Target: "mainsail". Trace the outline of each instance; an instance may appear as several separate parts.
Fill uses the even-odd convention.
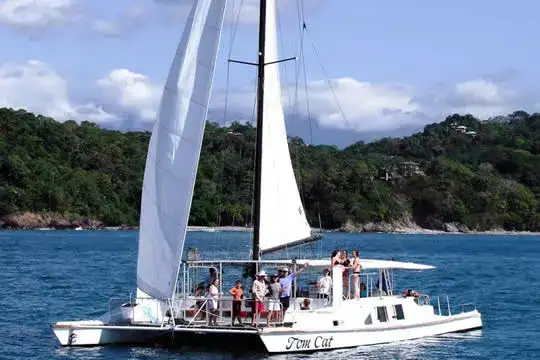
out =
[[[310,238],[311,233],[300,197],[291,161],[286,132],[283,108],[281,102],[279,63],[267,64],[279,60],[276,24],[276,0],[266,0],[266,21],[265,64],[266,62],[264,84],[262,158],[260,222],[260,247],[261,253],[279,249]]]
[[[137,270],[137,289],[154,298],[161,299],[169,298],[173,295],[180,260],[182,256],[205,124],[227,0],[195,0],[189,16],[166,82],[151,137],[147,156],[142,194]]]

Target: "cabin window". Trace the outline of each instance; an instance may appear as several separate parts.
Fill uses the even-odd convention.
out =
[[[405,318],[402,305],[400,304],[394,306],[396,317],[397,320],[401,320],[405,319]]]
[[[377,317],[380,323],[381,322],[386,322],[388,321],[388,317],[386,307],[384,306],[380,307],[377,307]]]
[[[371,314],[369,314],[364,323],[366,325],[371,325],[372,323],[372,318]]]

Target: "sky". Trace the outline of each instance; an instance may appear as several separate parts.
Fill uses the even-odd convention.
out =
[[[281,57],[298,57],[300,49],[299,7],[307,27],[304,37],[304,57],[300,61],[283,64],[281,68],[283,97],[289,135],[301,136],[308,142],[344,146],[359,140],[367,141],[385,136],[404,136],[420,130],[427,124],[441,121],[451,113],[469,113],[483,119],[520,110],[531,112],[540,111],[540,70],[537,59],[540,54],[537,37],[540,33],[540,2],[531,0],[457,0],[449,1],[417,0],[410,2],[395,0],[278,0]],[[0,107],[22,108],[63,121],[69,119],[94,121],[104,127],[124,130],[151,129],[164,82],[193,0],[0,0]],[[208,119],[224,124],[233,120],[252,121],[256,73],[254,68],[227,63],[228,57],[255,62],[257,49],[258,0],[229,0]],[[306,66],[305,85],[303,73],[297,86],[295,66]]]

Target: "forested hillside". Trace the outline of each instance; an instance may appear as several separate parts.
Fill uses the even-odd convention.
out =
[[[483,230],[495,229],[540,231],[540,114],[530,115],[521,111],[489,121],[481,121],[471,116],[451,116],[441,123],[426,126],[424,131],[405,138],[385,138],[368,144],[360,142],[341,150],[333,146],[309,146],[298,138],[290,138],[290,150],[305,207],[313,226],[318,226],[319,211],[323,229],[371,223],[414,222],[422,227],[443,230],[449,228]],[[108,225],[137,224],[143,173],[149,132],[121,132],[102,129],[93,123],[68,121],[63,123],[21,110],[0,109],[0,214],[4,218],[22,212],[55,213],[68,219],[96,219]],[[235,124],[225,129],[209,122],[206,129],[190,219],[191,225],[244,225],[250,222],[251,195],[253,175],[254,128],[248,125]]]

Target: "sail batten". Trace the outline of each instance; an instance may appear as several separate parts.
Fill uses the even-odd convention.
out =
[[[286,131],[283,108],[281,102],[281,93],[278,46],[276,23],[276,0],[266,0],[266,29],[265,52],[265,71],[263,109],[263,125],[261,181],[260,229],[259,242],[261,253],[295,244],[311,237],[311,230],[306,218],[304,208],[300,197],[290,156]]]
[[[144,177],[141,208],[137,273],[137,288],[151,297],[159,299],[170,298],[174,292],[179,263],[182,255],[205,125],[226,4],[227,0],[194,0],[193,5],[166,81],[149,145]]]

